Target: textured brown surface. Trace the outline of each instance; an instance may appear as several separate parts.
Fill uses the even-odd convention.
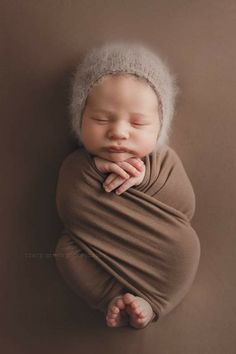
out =
[[[235,33],[236,29],[236,9],[235,0],[165,1],[71,1],[4,1],[0,2],[1,26],[0,38],[1,42],[0,68],[1,72],[1,218],[1,350],[5,353],[48,353],[52,351],[59,353],[93,353],[102,342],[103,353],[178,354],[234,354],[236,345],[235,331],[236,325],[235,235],[236,169],[235,117],[236,67]],[[84,47],[98,39],[123,37],[127,36],[149,41],[166,56],[171,67],[178,74],[181,91],[175,116],[171,143],[181,158],[192,183],[196,196],[196,211],[193,222],[201,243],[201,262],[193,287],[183,303],[164,319],[160,325],[149,327],[142,331],[106,328],[102,316],[90,311],[69,289],[59,275],[52,256],[62,228],[55,206],[56,183],[61,162],[76,146],[70,135],[67,121],[68,93],[68,81]]]

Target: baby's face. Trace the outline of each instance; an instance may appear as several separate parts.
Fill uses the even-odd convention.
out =
[[[160,128],[160,122],[158,114],[158,100],[156,95],[152,89],[147,83],[139,81],[130,75],[108,75],[105,80],[98,85],[93,87],[89,94],[82,118],[81,135],[81,139],[84,146],[91,154],[114,162],[123,161],[131,157],[137,157],[141,158],[153,151],[155,146]],[[118,147],[124,151],[113,151],[109,149],[113,147]]]

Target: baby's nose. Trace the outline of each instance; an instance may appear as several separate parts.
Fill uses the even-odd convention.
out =
[[[108,132],[110,138],[117,139],[121,139],[128,138],[129,136],[129,130],[126,124],[115,124],[117,125],[113,125],[109,130],[109,134]]]

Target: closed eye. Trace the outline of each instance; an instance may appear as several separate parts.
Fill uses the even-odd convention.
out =
[[[142,123],[144,124],[138,123],[132,123],[132,124],[140,126],[145,125],[148,123]]]
[[[131,124],[137,127],[147,126],[151,124],[150,122],[147,122],[143,123],[133,123]]]
[[[102,122],[108,122],[108,120],[105,120],[94,118],[91,119]]]
[[[141,123],[131,122],[131,125],[138,126],[144,126],[149,124],[151,123]],[[107,119],[101,119],[92,117],[93,120],[100,122],[108,122],[111,120]]]

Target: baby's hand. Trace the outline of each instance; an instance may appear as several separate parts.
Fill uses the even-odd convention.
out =
[[[135,185],[139,185],[142,182],[145,175],[145,165],[144,163],[141,167],[142,171],[138,172],[138,175],[134,177],[131,177],[127,180],[123,180],[125,179],[113,173],[109,175],[109,176],[106,180],[103,185],[105,190],[109,192],[116,188],[120,186],[121,187],[116,190],[116,194],[120,195],[131,187]]]
[[[134,176],[138,176],[140,172],[142,169],[143,161],[138,158],[130,158],[125,161],[116,163],[99,157],[94,157],[94,161],[97,168],[100,172],[105,173],[112,172],[116,175],[118,175],[124,179],[129,179],[130,175]],[[109,182],[114,179],[114,176],[108,180]],[[126,169],[128,173],[125,172]]]
[[[122,187],[117,190],[117,195],[119,192],[123,192],[134,185],[137,185],[141,183],[144,177],[145,173],[145,166],[142,160],[138,158],[130,158],[122,162],[118,162],[116,163],[103,159],[99,157],[95,157],[94,160],[95,164],[99,171],[103,172],[114,172],[108,176],[103,185],[104,187],[109,185],[110,189],[106,189],[106,191],[111,191],[116,188],[122,184]],[[124,171],[127,170],[128,174]],[[133,176],[135,177],[130,177],[130,175]]]

